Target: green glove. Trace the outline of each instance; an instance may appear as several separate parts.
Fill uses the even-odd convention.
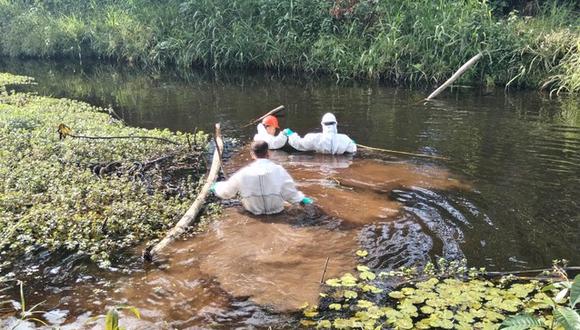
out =
[[[313,204],[313,200],[312,199],[308,197],[304,197],[300,203],[303,205]]]
[[[282,133],[287,136],[289,136],[295,133],[295,132],[288,128],[287,128],[283,130]]]
[[[216,183],[214,181],[210,187],[210,192],[214,193],[215,194]]]

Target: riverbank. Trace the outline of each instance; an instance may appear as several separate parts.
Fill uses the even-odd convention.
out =
[[[548,1],[530,17],[514,11],[506,16],[494,15],[488,2],[472,1],[387,1],[302,1],[276,2],[255,0],[218,2],[205,0],[156,2],[139,0],[127,3],[109,2],[59,2],[27,4],[6,2],[0,4],[0,28],[4,33],[0,37],[0,53],[6,56],[35,57],[67,57],[79,62],[88,57],[111,58],[148,67],[158,67],[172,64],[186,69],[195,66],[204,66],[216,69],[235,68],[323,73],[342,79],[371,79],[406,85],[433,85],[443,82],[462,64],[478,52],[483,52],[484,58],[460,80],[460,84],[518,87],[576,93],[580,91],[580,24],[574,3],[568,6]]]
[[[185,213],[196,194],[198,182],[205,172],[204,152],[208,137],[200,131],[195,135],[156,129],[152,130],[130,127],[112,117],[113,109],[101,109],[79,101],[38,96],[32,93],[17,93],[9,91],[11,84],[32,83],[31,78],[0,73],[0,227],[2,234],[0,249],[2,256],[0,274],[4,274],[15,260],[33,259],[36,254],[44,252],[86,255],[102,267],[110,266],[110,259],[131,247],[160,237]]]

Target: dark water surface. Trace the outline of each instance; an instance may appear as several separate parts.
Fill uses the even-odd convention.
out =
[[[137,305],[151,323],[135,323],[135,327],[162,327],[162,319],[179,328],[208,323],[248,326],[260,326],[284,322],[284,318],[262,306],[273,306],[275,310],[291,310],[297,301],[310,300],[318,287],[310,282],[318,277],[326,256],[335,255],[336,263],[329,268],[337,274],[354,265],[353,251],[362,247],[371,253],[365,263],[377,270],[423,263],[439,255],[451,259],[466,258],[471,266],[508,270],[550,266],[552,259],[565,258],[580,264],[580,103],[573,99],[550,99],[535,92],[510,92],[462,88],[447,92],[429,104],[418,103],[429,91],[390,88],[376,84],[355,83],[341,84],[326,80],[237,73],[228,75],[198,72],[180,76],[169,71],[151,74],[113,66],[0,60],[0,71],[33,76],[39,84],[31,89],[41,94],[83,100],[96,105],[111,106],[129,125],[185,131],[210,130],[214,122],[221,122],[225,135],[245,140],[253,135],[255,127],[240,128],[248,121],[283,103],[287,108],[280,124],[301,134],[318,129],[321,115],[330,110],[338,117],[339,130],[350,135],[357,143],[382,148],[444,156],[449,160],[431,160],[398,156],[380,160],[275,153],[275,159],[287,167],[304,191],[314,198],[329,218],[317,225],[290,225],[275,221],[265,222],[232,212],[197,240],[178,244],[168,270],[146,270],[137,262],[127,270],[106,275],[68,260],[44,270],[41,278],[50,278],[52,282],[38,286],[38,296],[50,295],[47,303],[66,312],[64,318],[78,325],[90,316],[84,312],[103,310],[105,305],[122,302]],[[75,279],[53,276],[74,263]],[[230,171],[244,164],[244,153],[229,165]],[[294,297],[284,295],[304,281]],[[327,243],[326,251],[316,247],[320,239]],[[291,268],[299,270],[303,277],[292,276]]]

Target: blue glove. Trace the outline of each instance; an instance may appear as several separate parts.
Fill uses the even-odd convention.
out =
[[[308,197],[304,197],[300,203],[304,205],[313,204],[313,200],[312,199]]]
[[[295,132],[288,128],[287,128],[283,130],[282,133],[287,136],[289,136],[295,133]]]
[[[216,183],[214,181],[210,187],[210,191],[215,194]]]

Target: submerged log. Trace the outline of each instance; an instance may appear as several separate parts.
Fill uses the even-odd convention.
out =
[[[211,167],[205,183],[197,197],[186,213],[182,217],[176,225],[166,235],[162,240],[150,249],[146,249],[143,253],[143,258],[147,261],[151,261],[165,248],[174,241],[179,238],[194,221],[197,217],[204,204],[211,187],[218,177],[221,165],[221,153],[224,148],[224,144],[221,134],[220,124],[218,122],[215,126],[215,133],[216,147],[213,156]]]
[[[477,55],[473,57],[467,62],[458,69],[447,81],[428,96],[424,101],[428,101],[434,98],[438,95],[445,89],[461,76],[464,72],[474,64],[482,57],[482,53],[478,53]]]

